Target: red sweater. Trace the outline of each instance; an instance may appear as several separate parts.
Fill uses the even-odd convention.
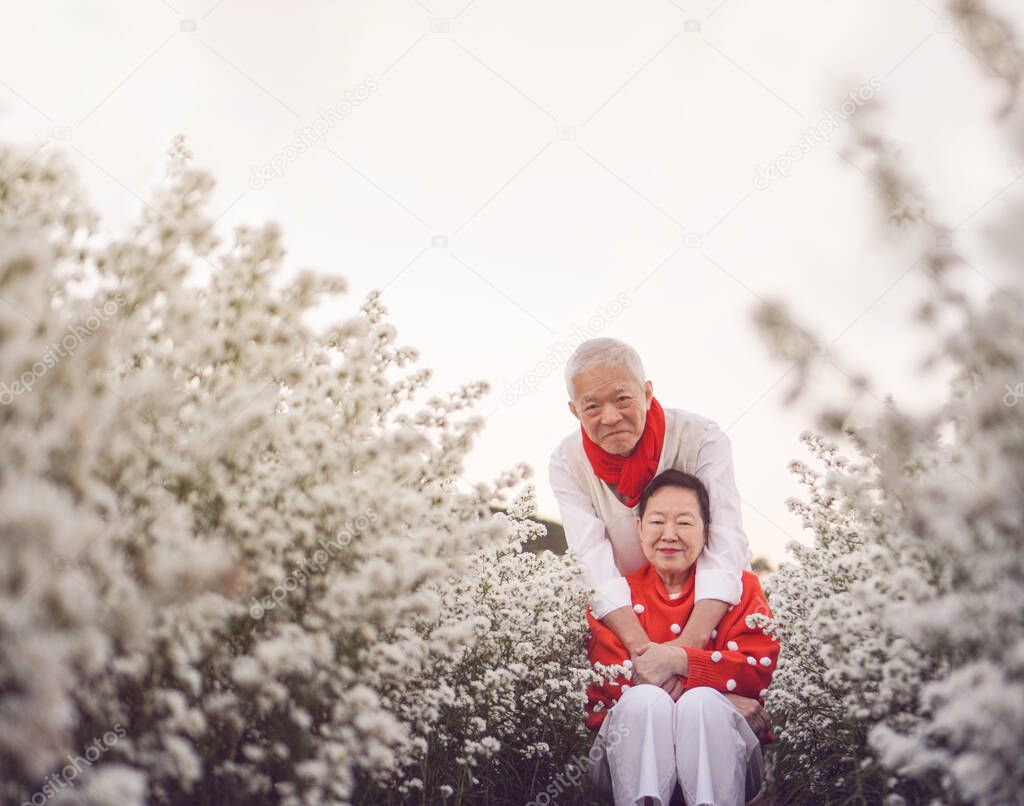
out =
[[[743,588],[740,601],[723,616],[712,638],[703,649],[684,647],[688,657],[689,675],[681,677],[685,690],[707,685],[721,692],[757,699],[762,703],[779,656],[779,644],[754,623],[745,621],[752,614],[772,615],[757,575],[745,570],[742,574]],[[695,569],[691,572],[680,597],[675,599],[669,597],[661,580],[651,565],[626,576],[631,591],[634,610],[652,642],[663,643],[677,638],[693,610]],[[588,606],[587,617],[591,632],[588,649],[591,664],[620,665],[629,660],[629,654],[612,630],[593,617]],[[589,686],[586,725],[597,732],[607,712],[618,700],[623,686],[631,683],[632,669],[610,683],[593,683]],[[769,733],[763,743],[773,741]]]

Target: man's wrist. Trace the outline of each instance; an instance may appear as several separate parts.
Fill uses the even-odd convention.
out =
[[[674,646],[673,648],[677,655],[677,662],[675,670],[675,675],[684,677],[688,676],[688,654],[684,648],[679,646]]]
[[[645,637],[643,640],[626,644],[626,648],[630,655],[634,656],[642,649],[650,643],[649,639]]]
[[[695,630],[685,631],[679,636],[680,646],[691,646],[695,648],[703,648],[710,639],[710,631],[701,631]]]

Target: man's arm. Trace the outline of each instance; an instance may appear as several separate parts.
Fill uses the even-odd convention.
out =
[[[718,600],[717,609],[721,610],[711,627],[715,627],[725,611],[721,604],[736,605],[740,601],[742,590],[742,571],[750,568],[749,543],[742,525],[740,502],[734,476],[731,443],[727,435],[716,424],[710,423],[698,452],[696,474],[707,487],[709,495],[711,523],[708,543],[697,560],[695,584],[695,614],[700,618],[712,618],[717,610],[707,607],[700,609],[702,600]]]
[[[740,501],[734,478],[731,444],[726,434],[715,424],[710,423],[698,452],[696,474],[709,491],[711,522],[709,540],[696,563],[695,606],[681,634],[668,643],[674,646],[703,648],[729,607],[739,602],[742,590],[742,571],[750,566],[748,541],[741,522]]]
[[[601,621],[612,630],[632,657],[636,655],[650,640],[639,620],[631,607],[622,607],[608,613]]]
[[[716,628],[729,607],[729,603],[715,599],[708,598],[696,602],[689,618],[683,630],[679,636],[668,643],[678,647],[690,646],[702,649],[710,639],[712,630]]]
[[[628,584],[616,566],[611,542],[607,536],[604,522],[598,517],[588,496],[579,486],[559,446],[552,455],[549,467],[549,479],[559,507],[567,543],[582,564],[585,583],[596,590],[589,604],[594,618],[603,621],[616,635],[631,654],[650,641],[632,609],[632,601]]]

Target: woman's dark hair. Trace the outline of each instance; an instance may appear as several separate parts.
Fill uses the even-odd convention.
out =
[[[668,469],[657,475],[646,487],[639,502],[638,517],[642,519],[646,510],[649,499],[657,491],[665,487],[672,487],[693,490],[697,497],[704,526],[705,538],[708,536],[710,524],[710,510],[709,495],[707,489],[701,480],[694,475],[674,469]]]

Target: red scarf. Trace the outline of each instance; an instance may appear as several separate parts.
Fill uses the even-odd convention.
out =
[[[620,495],[627,497],[627,506],[634,507],[638,503],[646,486],[655,475],[661,456],[665,433],[665,414],[657,399],[652,397],[643,432],[631,454],[625,457],[606,451],[590,438],[581,424],[581,429],[584,449],[594,472],[600,479],[615,487]]]

